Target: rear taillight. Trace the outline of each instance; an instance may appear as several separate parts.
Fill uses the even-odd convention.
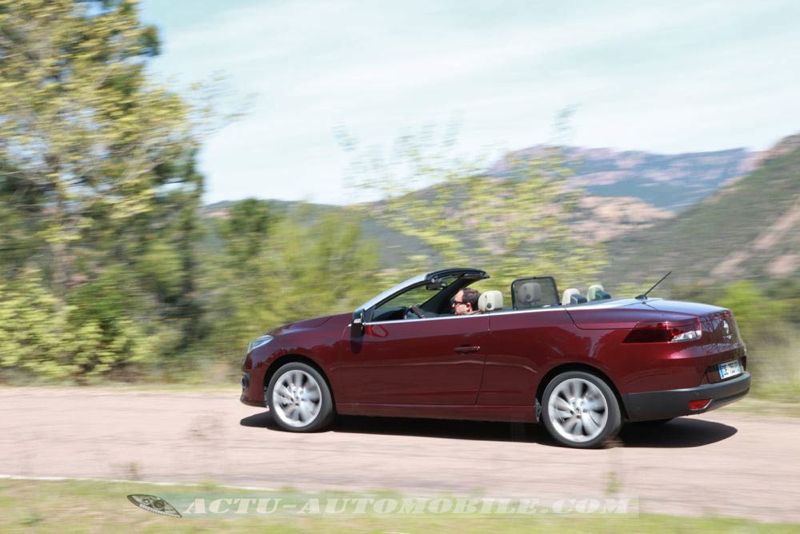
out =
[[[695,411],[700,410],[707,408],[711,401],[711,399],[700,399],[696,400],[688,401],[688,406],[689,410]]]
[[[723,322],[724,335],[728,338],[735,339],[739,339],[739,334],[738,327],[731,311],[726,309],[721,315]]]
[[[680,342],[687,342],[696,340],[702,338],[702,327],[699,317],[684,321],[674,321],[642,322],[637,324],[626,337],[624,341],[626,343]]]

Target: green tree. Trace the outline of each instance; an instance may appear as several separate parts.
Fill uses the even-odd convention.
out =
[[[273,225],[278,217],[268,202],[251,198],[234,203],[227,211],[227,216],[219,223],[219,233],[224,242],[224,246],[228,263],[241,270],[249,268],[249,264],[259,259],[267,242]]]
[[[413,254],[408,265],[415,271],[430,269],[433,262],[445,265],[473,265],[485,268],[492,276],[495,284],[506,287],[514,278],[528,274],[553,275],[560,279],[562,284],[585,286],[593,282],[605,262],[605,250],[601,244],[581,241],[569,224],[581,192],[567,187],[565,178],[569,173],[557,148],[550,148],[528,158],[508,159],[504,164],[509,170],[506,177],[489,176],[478,164],[450,159],[426,138],[419,140],[407,135],[396,142],[395,155],[390,158],[377,157],[373,149],[355,158],[356,187],[376,190],[386,199],[376,204],[361,204],[362,216],[372,218],[386,227],[417,239],[435,255]]]
[[[118,366],[151,361],[153,352],[163,340],[163,336],[147,336],[142,325],[119,313],[118,308],[124,306],[125,297],[107,286],[101,298],[94,299],[92,307],[79,307],[64,304],[45,287],[40,273],[32,269],[12,283],[0,282],[0,370],[37,375],[49,379],[67,379],[83,381],[103,376]],[[101,286],[83,286],[82,290],[92,292]]]
[[[720,306],[730,309],[733,313],[742,336],[746,342],[758,345],[788,343],[784,338],[788,332],[785,321],[787,306],[787,302],[768,298],[755,284],[749,281],[738,281],[726,286],[718,302]]]
[[[121,365],[153,339],[168,340],[157,348],[161,353],[184,347],[199,336],[201,314],[195,293],[196,265],[194,246],[198,231],[197,214],[203,182],[194,165],[196,148],[193,111],[180,96],[148,79],[146,62],[158,53],[159,44],[155,28],[141,24],[135,0],[0,0],[0,182],[0,263],[8,279],[42,273],[29,282],[53,295],[55,308],[67,311],[68,324],[95,324],[106,347]],[[72,368],[79,374],[115,369],[98,350],[87,348],[81,366]],[[126,326],[135,323],[137,334]],[[62,355],[47,353],[55,360]]]
[[[376,290],[377,252],[374,245],[365,241],[358,219],[348,210],[320,212],[308,206],[299,206],[280,214],[269,202],[250,199],[229,205],[226,215],[215,223],[218,240],[211,249],[203,282],[203,291],[209,298],[208,307],[210,328],[209,345],[214,352],[234,364],[240,363],[243,346],[249,339],[281,324],[326,314],[353,311],[357,305],[372,296]]]

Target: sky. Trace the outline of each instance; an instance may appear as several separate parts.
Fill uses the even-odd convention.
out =
[[[352,157],[337,140],[337,131],[356,141],[360,151],[372,146],[387,153],[399,135],[418,135],[426,126],[436,131],[456,131],[454,156],[491,155],[542,143],[563,142],[580,146],[671,153],[704,151],[743,147],[760,151],[800,129],[800,2],[789,0],[598,1],[386,0],[142,0],[142,19],[159,27],[163,48],[151,67],[155,78],[179,88],[214,79],[223,93],[217,109],[244,111],[204,138],[199,164],[207,179],[206,202],[255,197],[343,204],[356,198],[347,178]],[[572,111],[567,131],[555,128],[555,117],[566,108]]]

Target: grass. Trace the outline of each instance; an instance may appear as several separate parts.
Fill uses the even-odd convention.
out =
[[[749,520],[715,517],[696,518],[647,514],[515,514],[459,513],[384,514],[372,513],[343,515],[337,514],[254,514],[226,517],[208,515],[178,518],[162,516],[137,508],[127,500],[127,494],[147,494],[159,496],[182,495],[189,500],[203,496],[243,496],[274,497],[278,495],[297,502],[307,502],[309,497],[332,497],[342,498],[364,496],[344,493],[305,494],[290,490],[272,492],[228,489],[209,484],[197,486],[171,486],[118,482],[78,481],[33,481],[0,479],[0,532],[20,532],[34,529],[38,532],[104,532],[108,531],[167,532],[216,532],[221,531],[254,532],[274,531],[279,532],[459,532],[463,533],[492,531],[515,532],[649,532],[798,532],[798,525],[754,522]],[[373,498],[391,497],[400,498],[398,494],[387,492],[368,495]]]

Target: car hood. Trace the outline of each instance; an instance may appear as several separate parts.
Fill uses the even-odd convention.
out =
[[[274,336],[285,334],[317,329],[334,320],[333,322],[340,323],[342,319],[348,322],[353,314],[339,314],[335,315],[323,316],[287,324],[279,327],[268,333]]]

